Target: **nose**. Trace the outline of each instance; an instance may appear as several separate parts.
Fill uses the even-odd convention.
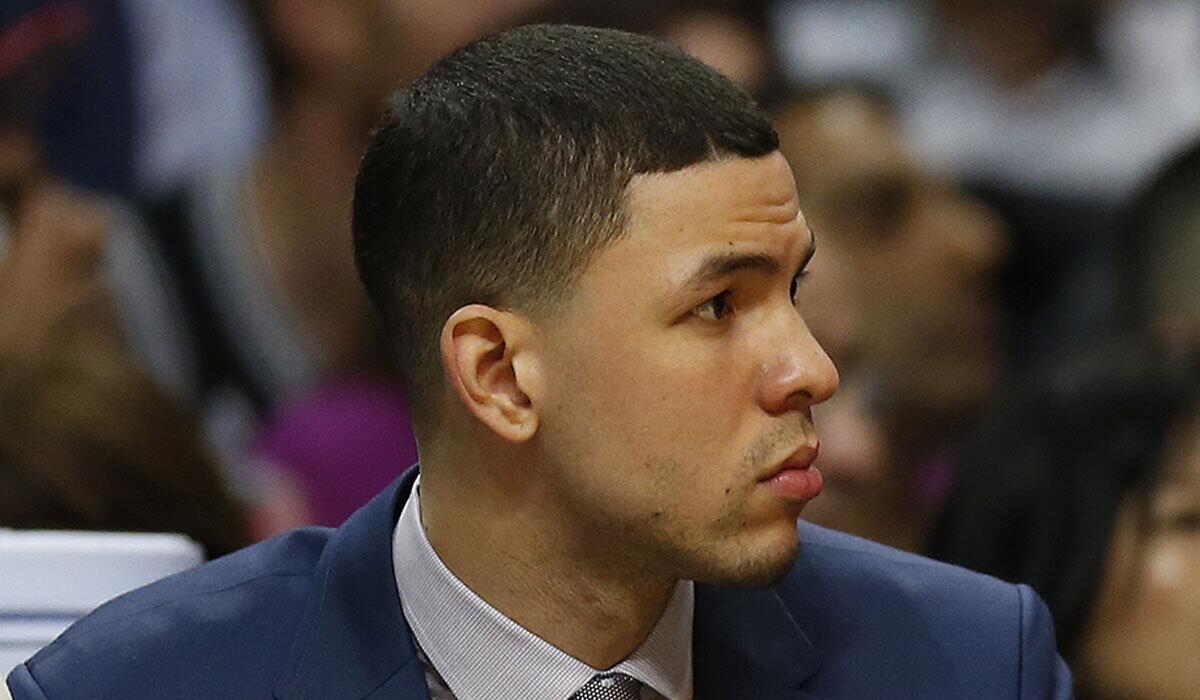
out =
[[[767,362],[763,364],[759,392],[759,403],[766,412],[775,415],[797,410],[805,410],[830,398],[837,390],[839,383],[838,373],[832,361],[797,313],[792,310],[782,332],[772,340]]]

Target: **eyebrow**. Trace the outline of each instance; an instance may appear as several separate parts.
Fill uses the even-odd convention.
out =
[[[718,253],[710,256],[703,260],[696,270],[687,280],[685,285],[689,287],[700,287],[739,271],[747,270],[759,272],[765,275],[774,275],[780,270],[780,262],[776,257],[763,253]],[[808,265],[816,250],[815,234],[813,232],[808,251],[797,269],[802,270]]]

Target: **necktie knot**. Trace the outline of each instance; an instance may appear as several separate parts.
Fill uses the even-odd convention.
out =
[[[571,696],[571,700],[640,700],[641,682],[624,673],[615,672],[598,674],[589,681]]]

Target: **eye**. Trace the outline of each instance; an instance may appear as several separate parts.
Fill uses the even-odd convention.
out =
[[[800,287],[809,274],[808,270],[801,270],[791,282],[790,293],[793,304],[798,303],[798,295]]]
[[[693,314],[703,319],[713,321],[723,320],[731,311],[731,304],[730,300],[731,292],[725,291],[711,298],[693,310]]]

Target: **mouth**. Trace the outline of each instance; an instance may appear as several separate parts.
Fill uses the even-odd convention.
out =
[[[782,498],[795,501],[808,501],[819,495],[823,487],[823,479],[819,468],[813,465],[819,455],[819,441],[802,445],[788,457],[760,479],[758,483],[769,488]]]

